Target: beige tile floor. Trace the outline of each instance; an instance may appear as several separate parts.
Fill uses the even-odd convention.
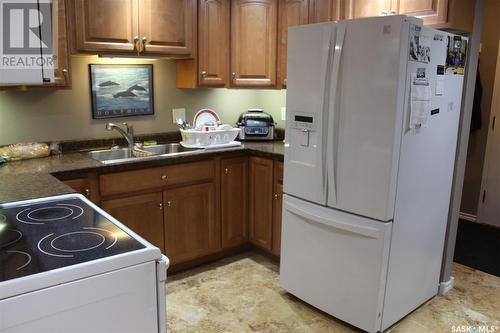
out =
[[[321,312],[293,297],[278,286],[279,268],[275,263],[264,257],[254,253],[247,253],[229,258],[169,277],[167,285],[167,325],[169,332],[209,333],[214,332],[326,332],[358,332],[358,330]],[[456,280],[455,288],[444,296],[437,296],[386,331],[396,333],[435,332],[452,332],[452,325],[483,325],[496,326],[496,332],[500,332],[500,278],[461,265],[455,264],[453,274]]]

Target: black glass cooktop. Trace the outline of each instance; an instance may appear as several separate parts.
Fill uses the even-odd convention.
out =
[[[8,208],[0,208],[0,282],[16,278],[60,268],[141,249],[146,247],[126,233],[83,201],[77,198],[71,199],[50,201],[42,203],[26,205]]]

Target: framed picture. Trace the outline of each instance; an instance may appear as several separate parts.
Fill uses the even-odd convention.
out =
[[[92,106],[92,118],[98,119],[129,116],[150,115],[154,115],[153,84],[153,65],[149,64],[111,65],[113,64],[89,64]]]

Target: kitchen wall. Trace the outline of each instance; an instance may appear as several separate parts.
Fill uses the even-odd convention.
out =
[[[26,91],[0,91],[0,146],[21,141],[53,141],[108,137],[118,136],[116,132],[108,132],[104,130],[105,123],[109,121],[120,123],[125,121],[133,125],[136,134],[154,133],[178,130],[172,122],[171,108],[186,108],[187,120],[191,122],[196,111],[204,107],[212,108],[217,111],[223,122],[234,125],[240,113],[250,108],[263,108],[272,115],[282,128],[284,123],[281,119],[281,107],[285,105],[285,91],[271,90],[227,89],[176,89],[175,84],[175,63],[171,60],[145,60],[99,58],[95,56],[72,56],[72,90],[59,90],[37,89]],[[155,111],[155,116],[145,116],[118,118],[107,120],[93,120],[91,116],[91,104],[88,68],[88,63],[153,63]]]
[[[481,106],[482,116],[482,128],[471,133],[469,141],[468,153],[464,181],[464,185],[461,206],[461,211],[469,214],[476,215],[479,201],[484,158],[489,126],[489,117],[491,109],[491,105],[496,66],[500,35],[500,25],[497,20],[500,16],[500,0],[485,0],[484,20],[481,41],[480,63],[479,68],[483,89],[483,93]]]

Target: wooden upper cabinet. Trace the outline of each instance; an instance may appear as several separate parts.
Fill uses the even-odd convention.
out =
[[[391,14],[392,0],[345,0],[344,14],[343,18],[347,19],[351,19],[365,17],[385,15]],[[412,0],[408,0],[411,2]]]
[[[279,14],[280,12],[279,21],[280,34],[279,41],[279,63],[278,74],[279,80],[278,84],[284,87],[286,86],[287,70],[287,48],[288,28],[292,26],[303,25],[309,23],[309,7],[308,0],[280,0],[279,5]]]
[[[75,46],[78,51],[98,52],[101,51],[136,51],[136,45],[134,38],[139,36],[138,27],[137,4],[137,0],[72,0],[73,7],[75,38]]]
[[[54,76],[54,82],[48,86],[53,86],[65,88],[70,88],[71,84],[70,67],[70,54],[67,29],[67,12],[65,0],[57,0],[57,16],[58,21],[57,32],[57,53],[56,66]]]
[[[164,254],[164,234],[163,215],[162,192],[140,195],[123,198],[102,201],[101,206],[105,210],[118,220],[160,249]]]
[[[309,0],[309,23],[318,23],[328,21],[333,21],[341,19],[341,9],[340,5],[343,0]]]
[[[198,27],[198,54],[199,86],[227,86],[229,81],[229,51],[230,29],[230,0],[200,0],[199,4]]]
[[[244,244],[247,240],[247,225],[248,175],[248,157],[237,157],[235,158],[227,158],[222,160],[221,165],[222,172],[221,179],[221,209],[222,231],[222,246],[226,248]]]
[[[74,38],[73,46],[75,51],[87,53],[130,54],[146,54],[188,57],[194,53],[196,36],[196,0],[67,0],[71,5],[71,22]]]
[[[442,24],[447,22],[448,6],[448,0],[392,0],[392,10],[397,13],[411,16],[415,16],[419,17],[423,19],[425,25],[437,25]]]
[[[231,11],[231,86],[262,87],[274,87],[276,84],[277,50],[277,24],[278,0],[233,0]]]
[[[196,25],[195,21],[196,15],[196,0],[138,0],[139,20],[139,29],[141,49],[141,53],[150,54],[161,54],[187,56],[191,55],[193,50],[193,35]]]

